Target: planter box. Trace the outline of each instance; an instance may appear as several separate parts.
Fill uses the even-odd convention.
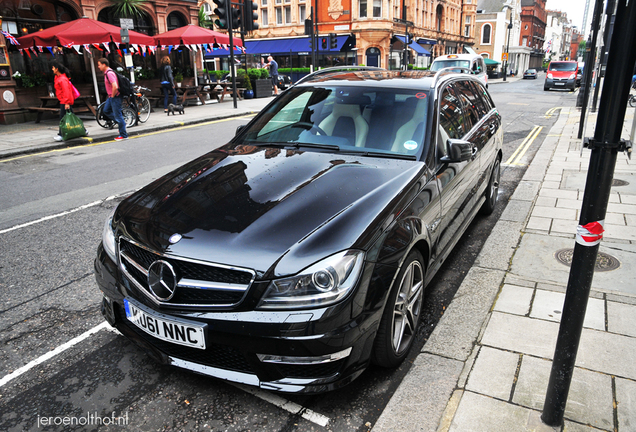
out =
[[[272,95],[272,85],[270,79],[259,79],[255,81],[254,92],[256,98],[271,97]]]

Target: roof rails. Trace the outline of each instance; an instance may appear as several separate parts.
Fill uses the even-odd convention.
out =
[[[472,70],[468,68],[458,67],[448,67],[446,68],[441,69],[434,75],[433,86],[435,86],[436,85],[438,81],[442,76],[454,73],[463,73],[472,74],[473,72]]]
[[[341,71],[348,71],[346,72],[355,71],[385,71],[386,69],[381,68],[377,67],[365,66],[336,66],[317,70],[310,74],[303,77],[295,83],[292,87],[297,85],[305,81],[311,80],[317,76]]]

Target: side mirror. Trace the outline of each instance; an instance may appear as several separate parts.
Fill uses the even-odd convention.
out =
[[[237,127],[235,134],[235,136],[239,135],[246,126],[247,125],[241,125]]]
[[[448,155],[442,157],[440,161],[447,163],[457,163],[467,161],[471,159],[476,152],[476,148],[473,148],[473,144],[467,141],[456,139],[448,139],[447,142]]]

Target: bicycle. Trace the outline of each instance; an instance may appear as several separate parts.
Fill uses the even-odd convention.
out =
[[[630,94],[630,97],[628,101],[630,107],[636,107],[636,95],[632,94]],[[636,90],[636,81],[634,81],[631,86],[631,88]]]
[[[142,123],[145,123],[148,119],[150,115],[151,109],[151,103],[143,93],[143,92],[152,91],[149,89],[138,85],[134,85],[133,89],[133,93],[129,96],[128,100],[128,104],[133,110],[137,112],[137,120]]]
[[[97,109],[96,116],[96,120],[98,125],[106,129],[113,129],[116,124],[116,122],[103,114],[103,109],[106,102],[102,102]],[[124,119],[126,123],[126,127],[132,127],[137,123],[138,115],[130,106],[126,106],[122,108],[122,114]]]
[[[150,91],[150,89],[136,85],[133,88],[133,93],[123,98],[122,105],[122,113],[127,127],[131,127],[136,125],[139,122],[143,123],[147,121],[150,115],[151,107],[150,102],[141,91]],[[103,115],[103,107],[104,103],[101,103],[97,110],[96,120],[101,127],[111,129],[115,126],[115,122]]]

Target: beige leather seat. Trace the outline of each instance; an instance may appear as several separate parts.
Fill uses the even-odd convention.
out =
[[[335,104],[332,113],[323,120],[318,126],[331,136],[336,136],[349,139],[350,143],[358,147],[364,147],[368,132],[369,127],[367,122],[361,114],[360,106],[356,104]]]
[[[404,147],[404,143],[408,141],[416,141],[419,147],[423,141],[423,131],[425,127],[427,107],[426,106],[428,100],[424,99],[409,98],[406,102],[406,107],[410,119],[397,130],[391,151],[400,153],[411,154],[416,153],[418,149],[408,149]]]

